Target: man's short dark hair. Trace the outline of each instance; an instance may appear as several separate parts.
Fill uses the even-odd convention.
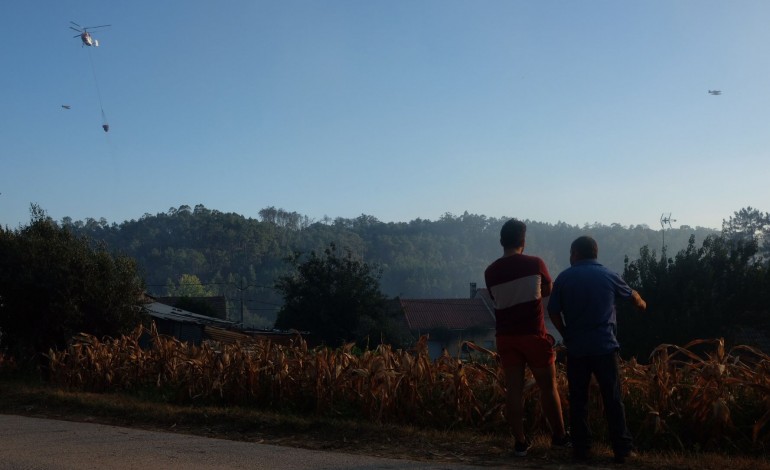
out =
[[[598,256],[598,244],[591,236],[581,236],[573,241],[571,245],[571,253],[574,253],[578,259],[596,259]]]
[[[526,224],[523,222],[516,219],[511,219],[502,226],[500,233],[500,242],[503,248],[518,248],[524,246],[526,231]]]

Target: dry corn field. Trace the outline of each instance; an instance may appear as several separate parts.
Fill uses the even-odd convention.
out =
[[[446,356],[433,361],[428,357],[427,339],[423,337],[412,351],[394,350],[386,345],[354,355],[352,344],[335,350],[324,348],[309,349],[300,337],[292,347],[279,346],[265,340],[248,343],[192,345],[139,328],[129,336],[101,341],[89,335],[79,335],[65,351],[50,351],[50,378],[55,384],[82,391],[143,393],[173,403],[198,403],[246,406],[367,419],[379,422],[403,423],[438,428],[473,427],[482,431],[505,430],[502,370],[497,365],[495,353],[469,343],[473,353],[470,362]],[[726,350],[723,340],[697,340],[683,346],[661,345],[653,352],[648,365],[633,360],[621,363],[628,422],[640,448],[669,449],[716,449],[765,453],[770,437],[770,356],[744,345]],[[531,432],[546,432],[534,383],[530,376],[525,392],[528,414],[527,422]],[[605,433],[598,388],[592,391],[592,420],[595,433]],[[557,380],[565,411],[569,408],[565,368],[559,363]],[[140,348],[141,334],[151,337],[151,347]]]

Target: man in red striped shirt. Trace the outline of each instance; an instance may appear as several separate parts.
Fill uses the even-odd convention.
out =
[[[500,233],[500,242],[503,247],[503,256],[492,263],[485,271],[486,286],[494,302],[495,310],[497,351],[500,357],[506,380],[506,417],[515,438],[514,454],[518,456],[525,456],[532,443],[525,437],[524,428],[523,391],[526,365],[528,365],[540,390],[542,408],[552,430],[552,447],[571,447],[570,439],[565,430],[560,400],[555,379],[555,357],[552,338],[547,333],[544,322],[542,299],[551,293],[552,280],[542,259],[523,254],[525,244],[526,224],[513,218],[504,224]]]

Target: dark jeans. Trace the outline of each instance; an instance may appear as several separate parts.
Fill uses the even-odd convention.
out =
[[[567,368],[567,374],[569,386],[570,414],[570,423],[573,446],[576,452],[582,452],[590,450],[592,437],[588,420],[588,404],[591,375],[595,376],[599,385],[609,429],[609,433],[613,450],[616,455],[626,455],[633,447],[633,439],[626,425],[625,410],[621,394],[621,386],[618,368],[618,357],[616,352],[602,355],[582,357],[568,355]]]

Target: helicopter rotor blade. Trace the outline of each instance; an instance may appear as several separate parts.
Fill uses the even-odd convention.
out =
[[[82,32],[82,30],[72,27],[70,27],[70,29],[80,32]]]
[[[83,27],[84,30],[89,29],[93,29],[107,27],[112,26],[110,25],[101,25],[99,26]]]
[[[69,22],[79,27],[81,27],[80,25],[72,21]]]

